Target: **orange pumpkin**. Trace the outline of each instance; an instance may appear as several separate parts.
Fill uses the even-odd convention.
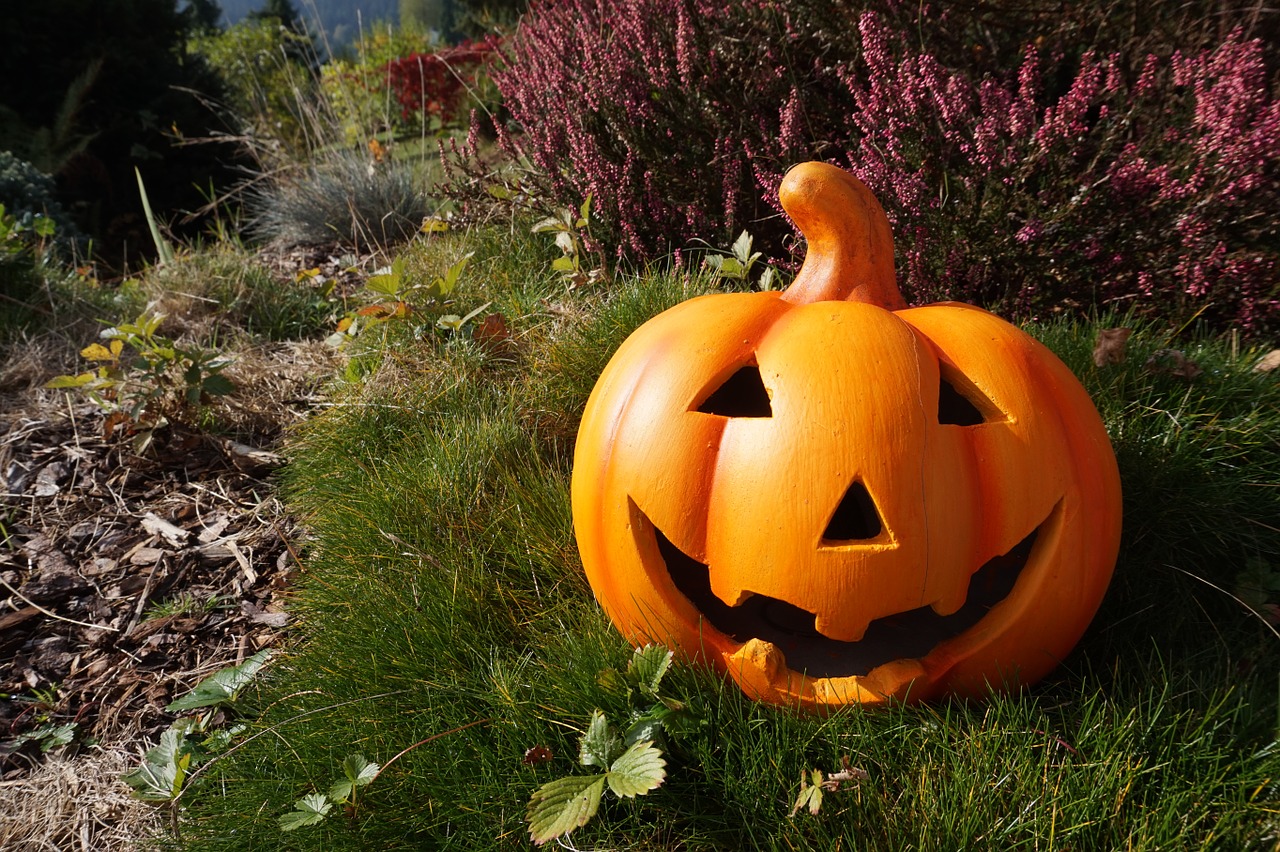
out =
[[[624,342],[601,376],[585,408],[575,450],[571,505],[580,552],[592,589],[617,628],[633,642],[662,641],[721,668],[757,699],[805,707],[974,695],[1041,679],[1072,649],[1092,618],[1111,577],[1120,535],[1121,497],[1116,463],[1101,420],[1082,385],[1046,347],[986,310],[954,302],[907,309],[894,282],[892,234],[880,205],[861,181],[833,166],[811,162],[792,169],[780,188],[781,203],[808,240],[807,257],[787,291],[710,295],[689,300],[648,321]]]

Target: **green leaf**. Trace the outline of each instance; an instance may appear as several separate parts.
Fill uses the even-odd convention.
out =
[[[566,777],[549,782],[536,791],[530,801],[527,812],[531,838],[535,845],[541,845],[552,839],[564,835],[588,822],[597,812],[607,778],[603,775]]]
[[[634,651],[627,670],[628,679],[646,695],[656,699],[659,685],[669,668],[673,657],[673,652],[660,645],[649,644]]]
[[[387,296],[395,297],[400,293],[403,285],[403,280],[406,269],[406,262],[403,256],[396,258],[389,267],[379,268],[366,282],[366,288]]]
[[[645,794],[661,785],[665,779],[665,761],[659,748],[647,741],[634,743],[611,765],[606,776],[610,789],[619,797],[632,797]]]
[[[279,817],[279,824],[282,831],[291,831],[306,826],[317,824],[322,821],[332,807],[332,803],[324,795],[316,793],[307,796],[295,803],[294,810]]]
[[[443,278],[437,280],[433,289],[438,290],[438,296],[447,296],[454,290],[463,271],[476,252],[472,251],[465,254],[447,270]]]
[[[552,261],[552,269],[558,272],[567,273],[571,273],[575,271],[575,264],[573,258],[566,256],[561,256]]]
[[[37,236],[44,238],[52,237],[56,231],[56,223],[51,219],[47,217],[38,215],[34,218],[33,225],[33,230]]]
[[[623,744],[628,747],[643,741],[657,742],[662,738],[665,728],[665,716],[672,712],[662,707],[656,707],[634,719],[623,735]]]
[[[801,786],[799,795],[789,815],[792,818],[801,808],[807,808],[812,816],[818,814],[822,803],[823,793],[823,777],[820,770],[814,769],[811,774],[812,785],[807,782],[802,770],[801,777]]]
[[[162,733],[159,743],[146,752],[142,766],[124,775],[123,780],[133,788],[137,797],[149,801],[171,801],[180,792],[191,757],[187,750],[183,734],[175,728],[170,728]]]
[[[344,775],[355,787],[361,787],[369,785],[377,775],[380,769],[379,764],[365,760],[364,755],[358,754],[347,755],[342,764]]]
[[[67,389],[80,388],[92,382],[96,377],[95,372],[87,372],[74,376],[59,376],[52,379],[44,385],[45,388],[52,389]]]
[[[203,380],[201,387],[204,392],[212,396],[227,395],[235,391],[235,384],[228,378],[219,374],[207,375]]]
[[[238,666],[221,669],[200,683],[189,693],[166,707],[167,712],[177,712],[233,702],[242,688],[253,679],[269,658],[271,653],[270,649],[263,649]]]
[[[72,722],[60,725],[46,724],[17,736],[13,741],[12,745],[16,747],[29,742],[37,742],[42,753],[47,753],[53,749],[70,744],[74,740],[78,727],[78,723]]]
[[[602,711],[596,708],[593,712],[587,731],[580,740],[579,760],[585,766],[598,766],[604,768],[608,767],[622,750],[622,744],[615,730],[608,723]]]
[[[349,780],[343,779],[334,782],[330,788],[327,795],[329,799],[334,802],[343,802],[348,801],[356,786]]]
[[[156,248],[160,264],[167,264],[172,265],[175,259],[172,247],[161,235],[156,219],[151,208],[143,180],[139,169],[135,166],[135,172],[145,216]]]

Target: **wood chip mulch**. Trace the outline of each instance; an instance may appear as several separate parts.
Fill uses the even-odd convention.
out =
[[[295,530],[265,480],[280,458],[223,439],[171,429],[142,457],[132,454],[127,441],[101,439],[101,415],[90,405],[35,419],[22,417],[6,424],[0,440],[0,504],[5,512],[0,553],[0,694],[0,779],[30,766],[35,742],[14,748],[13,741],[37,718],[78,725],[77,737],[114,738],[125,728],[135,737],[150,739],[173,720],[162,708],[216,669],[233,664],[276,641],[287,620],[281,595],[296,564],[291,542]]]

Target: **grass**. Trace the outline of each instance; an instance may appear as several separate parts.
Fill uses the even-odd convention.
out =
[[[628,708],[599,682],[600,671],[624,666],[630,652],[595,605],[578,563],[567,501],[575,421],[608,354],[646,317],[712,285],[655,273],[621,281],[608,295],[568,294],[547,267],[553,251],[517,231],[419,240],[411,250],[424,269],[470,249],[477,252],[456,296],[459,313],[490,300],[515,332],[514,350],[488,350],[467,337],[387,324],[327,410],[296,433],[282,490],[310,529],[294,611],[301,624],[295,647],[242,697],[239,712],[251,724],[234,750],[203,768],[185,795],[184,849],[515,849],[529,846],[523,811],[534,789],[550,779],[576,772],[577,739],[594,707],[622,720]],[[1177,343],[1206,370],[1194,383],[1144,370],[1149,353],[1172,344],[1153,326],[1136,330],[1127,363],[1099,370],[1089,358],[1098,324],[1061,323],[1033,328],[1087,383],[1112,433],[1126,491],[1124,544],[1111,590],[1087,636],[1061,668],[1034,689],[985,701],[803,716],[753,703],[706,669],[679,663],[663,684],[700,714],[696,729],[670,743],[667,783],[645,798],[606,801],[596,818],[565,841],[570,849],[1271,849],[1279,838],[1276,634],[1243,603],[1247,575],[1280,571],[1280,385],[1249,370],[1257,355],[1202,336]],[[301,796],[326,789],[352,752],[380,763],[431,736],[364,789],[356,810],[286,834],[276,822]],[[844,755],[870,775],[855,787],[828,794],[819,815],[789,815],[803,770],[837,770]],[[525,750],[542,745],[556,756],[543,767],[522,764]]]

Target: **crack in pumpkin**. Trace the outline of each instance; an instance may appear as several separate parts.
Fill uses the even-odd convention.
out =
[[[1037,537],[1061,507],[1060,503],[1049,516],[1011,550],[987,561],[971,576],[964,606],[951,615],[938,615],[929,605],[872,620],[861,640],[849,642],[829,638],[817,631],[815,614],[785,601],[757,593],[736,606],[727,605],[711,591],[709,567],[686,554],[645,516],[673,584],[714,628],[742,644],[753,638],[773,643],[785,656],[788,668],[814,678],[864,676],[880,665],[898,660],[923,658],[944,641],[956,637],[979,623],[995,605],[1007,598],[1029,560]]]

